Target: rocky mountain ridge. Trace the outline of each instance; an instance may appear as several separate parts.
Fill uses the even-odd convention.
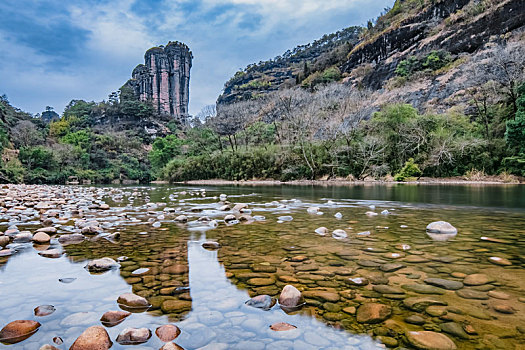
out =
[[[328,49],[305,61],[304,70],[299,69],[294,61],[280,60],[280,71],[265,70],[263,65],[250,66],[225,83],[223,94],[217,100],[219,106],[252,99],[280,90],[292,89],[300,86],[313,90],[317,84],[339,81],[352,88],[369,90],[378,96],[371,101],[376,106],[369,110],[377,110],[382,103],[407,102],[423,110],[435,109],[442,110],[456,104],[466,104],[470,97],[463,92],[481,83],[472,77],[474,68],[481,61],[493,60],[497,53],[510,45],[524,46],[525,10],[525,0],[463,0],[429,1],[397,0],[391,10],[377,19],[376,25],[372,27],[355,29],[355,36]],[[402,76],[397,68],[404,64],[420,60],[424,63],[414,73]],[[319,57],[333,53],[335,47],[339,54],[331,55],[332,61],[319,65]],[[275,85],[264,84],[263,75],[274,77]],[[436,60],[437,65],[425,66],[425,60]],[[286,80],[277,78],[281,72],[288,72]],[[321,69],[307,69],[317,64]],[[251,71],[263,72],[257,75]]]

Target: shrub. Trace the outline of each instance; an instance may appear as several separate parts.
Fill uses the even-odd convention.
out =
[[[405,181],[412,178],[419,178],[422,174],[422,172],[417,164],[415,164],[414,159],[410,158],[399,172],[395,174],[394,179],[396,181]]]

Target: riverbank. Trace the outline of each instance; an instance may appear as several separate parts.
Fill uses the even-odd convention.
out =
[[[199,180],[184,181],[175,183],[179,184],[196,185],[257,185],[264,186],[287,185],[292,185],[307,186],[311,185],[318,186],[342,186],[365,185],[387,184],[388,185],[398,184],[417,185],[425,185],[430,184],[437,185],[441,184],[452,185],[514,185],[525,184],[525,178],[514,177],[510,179],[505,177],[497,176],[488,176],[481,179],[472,180],[461,177],[439,178],[421,178],[418,180],[406,182],[399,182],[387,180],[350,180],[339,178],[327,180],[296,180],[283,182],[278,180],[225,180],[221,179]],[[169,183],[162,181],[154,181],[155,184],[164,184]]]

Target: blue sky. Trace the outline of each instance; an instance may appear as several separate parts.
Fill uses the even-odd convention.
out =
[[[300,44],[308,43],[326,34],[353,25],[364,25],[368,19],[376,17],[384,8],[393,4],[394,0],[135,0],[1,0],[0,5],[0,94],[6,94],[13,105],[31,113],[41,112],[49,104],[60,114],[68,102],[73,99],[101,101],[128,80],[135,65],[143,62],[144,52],[150,47],[177,40],[187,43],[194,55],[190,86],[190,114],[196,114],[204,105],[214,103],[226,81],[238,70],[251,63],[272,58]]]

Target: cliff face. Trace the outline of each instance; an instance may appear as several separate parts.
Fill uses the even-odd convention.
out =
[[[184,44],[179,42],[170,42],[164,47],[155,47],[148,50],[145,54],[145,64],[140,64],[133,70],[132,77],[126,84],[133,89],[135,96],[142,101],[151,101],[156,110],[161,114],[167,114],[175,117],[179,119],[184,119],[188,113],[190,71],[192,64],[192,54],[188,47]]]
[[[360,65],[370,63],[374,65],[374,70],[362,80],[363,85],[372,89],[380,89],[386,80],[392,77],[399,61],[411,55],[416,55],[434,50],[444,50],[454,55],[463,54],[471,54],[488,42],[493,35],[502,35],[525,25],[525,0],[508,0],[502,1],[490,11],[484,11],[480,10],[480,14],[462,18],[454,22],[451,16],[463,12],[466,6],[476,2],[472,0],[448,0],[438,2],[424,10],[414,17],[408,18],[392,28],[371,39],[365,41],[356,46],[349,54],[347,60],[340,65],[341,71],[348,73]]]
[[[325,52],[306,59],[299,64],[281,60],[272,61],[273,72],[264,69],[265,76],[261,79],[263,64],[253,65],[230,79],[225,85],[224,93],[218,98],[218,104],[226,104],[257,98],[260,94],[286,88],[312,87],[306,84],[316,74],[323,73],[324,67],[331,67],[333,73],[336,69],[341,74],[335,79],[321,82],[340,81],[352,89],[366,90],[375,93],[378,97],[373,103],[376,110],[383,103],[408,102],[421,109],[448,108],[461,102],[468,106],[469,96],[464,94],[465,90],[479,84],[470,72],[483,61],[494,45],[505,48],[513,41],[522,44],[525,39],[525,0],[397,0],[391,10],[378,18],[374,26],[348,33],[342,41],[336,41],[336,45],[327,46],[319,45]],[[426,58],[432,52],[440,52],[452,62],[439,69],[434,69],[430,72],[422,70],[403,82],[396,70],[403,61]],[[287,84],[273,84],[272,78],[279,68],[288,74]],[[317,61],[322,63],[320,70],[314,69]],[[284,64],[284,68],[275,64]]]

